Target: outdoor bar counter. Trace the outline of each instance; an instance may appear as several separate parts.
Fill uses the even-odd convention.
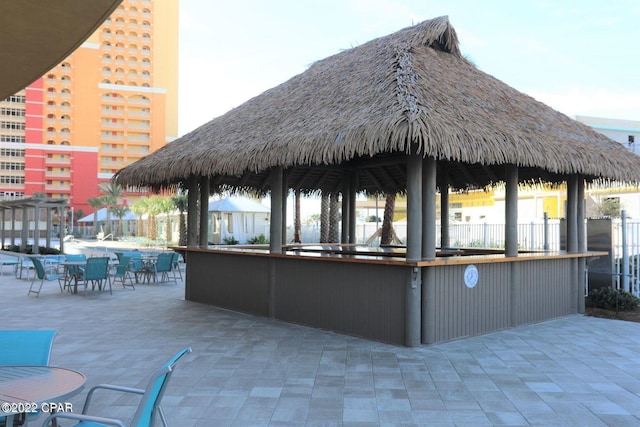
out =
[[[187,259],[185,299],[285,321],[400,345],[405,344],[409,328],[419,328],[422,344],[447,341],[581,312],[584,306],[584,289],[576,284],[584,282],[578,269],[578,260],[607,255],[599,252],[568,253],[560,252],[521,253],[516,257],[506,257],[502,254],[460,256],[447,249],[432,261],[407,261],[401,254],[402,250],[311,245],[285,246],[285,253],[271,253],[265,249],[234,247],[180,247]]]

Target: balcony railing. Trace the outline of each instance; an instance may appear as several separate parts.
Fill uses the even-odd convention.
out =
[[[123,146],[119,146],[115,148],[111,147],[102,147],[100,150],[101,153],[110,154],[124,154],[124,148]]]
[[[101,136],[101,140],[108,141],[122,141],[124,140],[124,136],[122,135],[108,135],[104,134],[102,135]]]
[[[70,191],[70,185],[66,184],[67,185],[57,184],[45,184],[45,190],[52,191]]]
[[[150,103],[151,103],[149,99],[134,98],[130,98],[128,101],[129,104],[134,105],[150,105]]]
[[[46,178],[57,179],[68,178],[72,177],[70,172],[52,171],[48,171],[44,173]]]
[[[103,108],[102,110],[101,108],[101,113],[104,115],[108,115],[121,116],[124,114],[124,110],[116,110]]]

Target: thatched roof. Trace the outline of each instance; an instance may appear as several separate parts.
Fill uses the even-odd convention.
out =
[[[304,72],[212,120],[116,174],[117,183],[157,188],[179,185],[190,175],[210,176],[213,190],[228,189],[267,191],[269,186],[268,171],[275,166],[285,167],[289,186],[307,191],[340,189],[344,168],[358,170],[358,189],[373,192],[405,189],[406,181],[406,153],[412,150],[448,163],[451,185],[456,188],[480,188],[504,179],[504,164],[519,164],[521,181],[563,182],[567,174],[580,173],[588,180],[603,178],[636,183],[640,177],[640,158],[628,152],[624,147],[479,70],[460,54],[456,32],[446,17],[440,17],[374,40],[317,62]]]

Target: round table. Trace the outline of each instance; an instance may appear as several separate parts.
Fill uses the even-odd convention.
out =
[[[0,366],[0,404],[2,408],[0,416],[7,416],[7,425],[11,425],[13,416],[22,412],[16,409],[13,404],[21,404],[28,407],[36,404],[38,410],[43,402],[64,404],[64,399],[74,394],[84,386],[85,376],[80,372],[66,368],[46,366]]]

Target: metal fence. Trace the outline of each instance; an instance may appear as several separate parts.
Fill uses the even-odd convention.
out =
[[[451,223],[449,227],[450,238],[449,247],[504,248],[504,224],[476,223]],[[560,250],[560,222],[556,220],[548,220],[545,225],[545,221],[532,222],[518,225],[518,245],[521,250]],[[369,242],[369,246],[379,246],[379,238],[370,239],[382,225],[372,222],[363,222],[356,225],[356,243],[363,244]],[[318,243],[320,238],[320,227],[316,224],[302,226],[302,242],[307,243]],[[402,243],[406,243],[407,229],[407,222],[398,222],[393,224],[396,235]],[[436,228],[436,244],[441,247],[440,224]],[[286,241],[291,241],[293,237],[293,230],[289,228]]]
[[[623,215],[623,219],[612,219],[613,232],[612,241],[613,264],[611,273],[612,277],[612,284],[618,288],[628,291],[640,298],[640,220],[628,221]],[[449,247],[504,248],[505,236],[505,224],[489,223],[451,223],[449,227],[450,238]],[[528,250],[537,251],[544,250],[557,251],[561,249],[561,220],[551,219],[546,221],[542,220],[518,225],[518,245],[520,250]],[[360,244],[367,243],[371,246],[379,246],[379,238],[370,239],[382,225],[379,223],[363,222],[356,225],[356,242]],[[320,228],[318,224],[302,226],[302,242],[307,243],[317,243],[320,239]],[[401,243],[406,243],[406,237],[407,231],[406,222],[398,222],[393,224],[396,235]],[[440,226],[436,226],[436,244],[441,247]],[[293,241],[293,230],[289,228],[287,241]],[[587,246],[589,239],[587,235]]]
[[[613,245],[614,263],[613,280],[616,287],[632,293],[639,298],[640,296],[640,221],[627,221],[626,214],[623,210],[622,218],[613,220]]]

